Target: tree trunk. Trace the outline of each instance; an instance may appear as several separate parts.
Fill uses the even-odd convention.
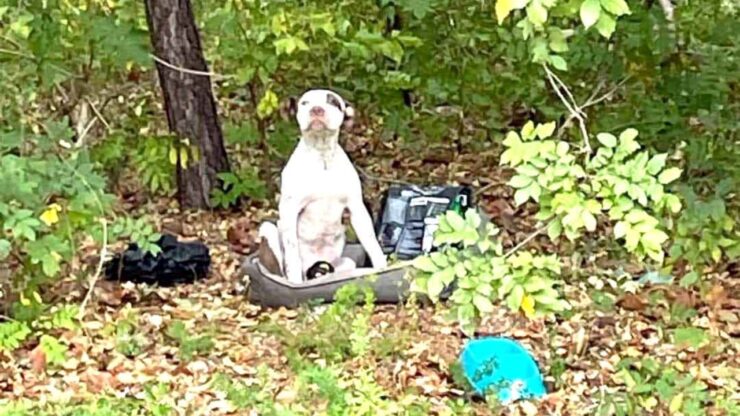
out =
[[[191,147],[200,150],[197,158],[189,157],[183,169],[178,151],[177,178],[178,198],[182,208],[211,208],[210,192],[218,183],[217,173],[229,171],[229,165],[225,149],[215,101],[212,93],[210,76],[202,74],[208,72],[191,6],[190,0],[145,0],[148,25],[155,56],[168,63],[157,62],[157,68],[164,99],[164,105],[170,129],[180,138],[188,139]]]

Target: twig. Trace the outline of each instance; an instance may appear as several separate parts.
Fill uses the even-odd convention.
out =
[[[585,125],[585,121],[581,111],[576,109],[578,104],[568,102],[561,92],[558,82],[570,97],[573,97],[563,82],[545,65],[542,65],[547,75],[549,81],[558,96],[571,114],[572,117],[578,120],[580,129],[584,140],[584,151],[589,154],[592,152],[589,139],[588,133]]]
[[[108,234],[107,227],[107,221],[105,217],[100,218],[103,231],[103,243],[100,254],[100,258],[95,272],[88,280],[88,289],[79,309],[78,318],[80,321],[84,316],[86,307],[90,300],[95,286],[101,274],[107,255]]]
[[[215,79],[230,79],[235,77],[232,75],[223,75],[211,72],[195,70],[190,69],[177,66],[168,62],[161,58],[153,54],[150,54],[150,57],[159,63],[171,69],[184,73],[195,75],[211,77]]]
[[[478,189],[474,192],[474,196],[478,197],[477,196],[482,194],[486,191],[499,184],[498,182],[493,181],[489,183]]]
[[[504,254],[503,257],[506,258],[510,256],[520,249],[549,227],[550,223],[542,226],[536,230],[515,246]]]
[[[85,128],[83,130],[76,142],[75,145],[76,148],[81,148],[84,144],[84,140],[87,134],[92,127],[98,119],[96,118],[92,118]]]
[[[0,53],[1,53],[18,56],[21,57],[33,60],[36,58],[32,55],[26,54],[22,52],[7,49],[1,48],[0,49]]]
[[[2,314],[0,314],[0,320],[4,320],[10,322],[17,322],[19,321],[15,319],[6,315]]]
[[[102,115],[101,113],[89,98],[86,98],[86,101],[90,106],[97,117],[105,126],[108,131],[112,130],[109,124]]]
[[[102,226],[103,236],[102,246],[100,252],[98,265],[95,272],[88,280],[88,289],[81,303],[77,318],[81,321],[84,318],[86,307],[92,296],[93,290],[102,272],[103,267],[108,254],[108,235],[107,220],[105,217],[105,210],[101,201],[96,192],[85,178],[64,159],[58,154],[59,159],[70,170],[91,193],[100,212],[101,217],[100,221]]]
[[[600,82],[592,94],[587,100],[584,104],[579,107],[582,110],[597,104],[607,99],[611,98],[618,88],[625,84],[632,76],[629,75],[623,79],[616,85],[606,93],[597,98],[596,97],[600,91],[604,84],[604,81]],[[569,127],[572,121],[576,117],[572,114],[570,114],[566,121],[562,124],[558,130],[557,137],[561,136],[566,128]]]

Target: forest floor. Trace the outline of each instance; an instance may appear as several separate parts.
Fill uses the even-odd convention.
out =
[[[645,273],[640,267],[609,259],[601,243],[574,251],[572,246],[553,247],[546,237],[533,239],[532,246],[559,251],[566,263],[565,292],[574,309],[557,318],[530,321],[500,305],[479,327],[479,335],[508,336],[530,349],[546,379],[548,394],[543,400],[522,402],[498,410],[469,396],[456,375],[456,360],[466,339],[443,306],[383,305],[371,310],[346,306],[265,310],[246,301],[247,283],[239,269],[245,254],[254,250],[257,224],[275,213],[271,202],[229,212],[180,212],[173,199],[148,200],[139,192],[122,192],[121,205],[128,210],[152,216],[163,231],[207,243],[214,261],[209,279],[168,289],[104,281],[98,283],[81,329],[67,331],[62,337],[69,348],[65,362],[56,368],[46,368],[31,344],[3,357],[0,363],[0,401],[13,400],[8,413],[44,409],[51,414],[63,414],[66,408],[52,403],[102,408],[130,398],[129,406],[147,414],[213,415],[218,414],[393,414],[619,414],[665,414],[738,414],[740,369],[738,280],[731,269],[715,271],[703,289],[686,290],[671,283],[643,286],[635,282]],[[479,206],[500,226],[506,247],[512,247],[535,229],[531,209],[514,209],[505,184],[508,176],[498,168],[497,151],[488,150],[451,157],[451,149],[413,153],[353,136],[345,145],[364,172],[365,193],[377,213],[379,196],[392,179],[416,182],[465,182],[477,188]],[[85,291],[72,277],[60,283],[53,292],[60,300],[79,303]],[[321,316],[331,313],[336,333],[322,335],[317,329],[332,328]],[[90,246],[83,264],[95,264],[98,252]],[[355,351],[359,332],[367,346],[363,353]],[[357,318],[368,316],[367,328],[359,328]]]

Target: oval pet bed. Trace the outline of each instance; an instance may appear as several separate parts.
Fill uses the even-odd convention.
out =
[[[409,283],[405,276],[408,268],[390,268],[385,271],[364,267],[360,267],[352,271],[338,272],[326,275],[298,284],[291,283],[285,277],[271,273],[259,263],[258,254],[254,253],[247,257],[243,265],[243,270],[249,277],[248,299],[253,303],[268,307],[283,307],[293,308],[310,301],[317,301],[329,302],[333,300],[334,294],[339,288],[346,284],[352,283],[362,286],[369,286],[374,291],[377,303],[397,303],[403,301],[409,294]],[[367,256],[359,243],[349,243],[345,248],[343,256],[351,258],[359,265],[364,265],[367,261]]]

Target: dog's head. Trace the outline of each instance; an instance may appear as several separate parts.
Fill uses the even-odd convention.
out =
[[[303,134],[327,134],[334,135],[338,133],[343,124],[353,117],[354,113],[353,108],[347,105],[341,96],[332,91],[324,89],[313,89],[304,93],[297,102],[296,117],[298,123]]]

